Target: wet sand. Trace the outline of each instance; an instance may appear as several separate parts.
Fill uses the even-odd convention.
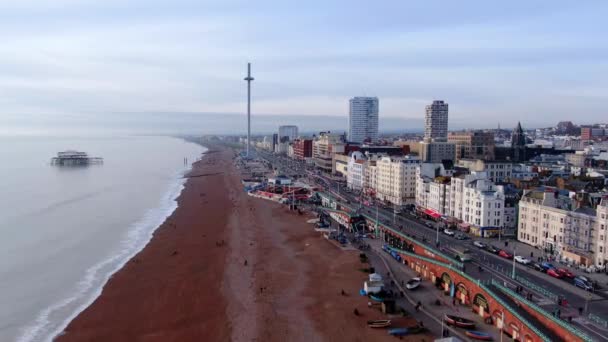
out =
[[[250,197],[242,189],[239,172],[233,165],[233,151],[220,147],[212,147],[202,160],[196,163],[178,201],[180,206],[155,233],[152,241],[107,283],[100,297],[68,326],[57,341],[392,341],[384,330],[372,330],[365,325],[366,320],[383,318],[379,311],[367,308],[367,299],[357,293],[367,275],[357,270],[363,267],[356,251],[342,251],[314,231],[305,218],[276,203]],[[411,341],[432,340],[429,336],[416,336],[405,339]],[[352,311],[356,308],[362,314],[356,317]]]

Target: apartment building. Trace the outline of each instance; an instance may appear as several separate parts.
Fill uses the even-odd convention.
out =
[[[495,185],[488,177],[486,172],[478,172],[474,171],[469,174],[460,175],[451,179],[450,203],[449,216],[453,217],[472,227],[479,230],[479,235],[488,236],[492,236],[505,226],[505,196],[503,187]]]
[[[469,169],[470,171],[483,172],[487,172],[487,176],[491,181],[496,183],[503,182],[507,182],[512,176],[513,168],[513,164],[509,162],[497,161],[488,161],[480,159],[466,159],[466,158],[458,161],[457,165]]]
[[[364,185],[364,192],[371,197],[375,197],[376,193],[378,176],[377,159],[368,158],[368,160],[364,172],[365,176]]]
[[[355,97],[350,99],[349,104],[348,131],[348,138],[349,142],[361,143],[366,142],[375,143],[378,139],[379,106],[379,101],[377,97]]]
[[[333,134],[329,132],[321,132],[315,141],[313,141],[313,159],[316,167],[325,172],[331,173],[333,167],[332,158],[335,153],[343,154],[345,150],[344,136],[340,134]]]
[[[504,187],[498,186],[488,178],[487,173],[474,171],[469,174],[454,174],[454,170],[446,170],[442,164],[422,163],[418,169],[416,187],[416,204],[419,212],[437,219],[442,218],[447,221],[458,222],[461,227],[469,229],[475,235],[487,237],[498,235],[505,226],[505,194]]]
[[[464,158],[471,159],[494,160],[495,156],[495,151],[494,132],[477,131],[469,131],[451,132],[448,136],[448,142],[455,144],[455,157],[457,161]]]
[[[294,158],[300,160],[304,160],[312,157],[312,149],[313,141],[310,139],[296,139],[293,141],[294,157]]]
[[[449,180],[453,173],[452,169],[446,169],[442,163],[421,163],[416,172],[416,197],[415,201],[418,211],[437,218],[447,214],[446,201],[446,194],[449,190]]]
[[[414,156],[396,157],[385,156],[376,162],[377,172],[377,177],[376,198],[393,204],[398,206],[415,203],[416,173],[421,160]]]
[[[366,183],[365,179],[366,173],[367,159],[365,155],[360,152],[356,151],[351,154],[349,158],[347,169],[347,187],[353,190],[360,191],[364,189]]]
[[[606,264],[608,257],[607,229],[608,225],[608,196],[604,195],[595,207],[585,205],[586,194],[575,194],[548,188],[528,191],[525,192],[519,204],[519,217],[518,240],[525,243],[542,248],[549,253],[559,256],[563,260],[577,264],[602,266]]]

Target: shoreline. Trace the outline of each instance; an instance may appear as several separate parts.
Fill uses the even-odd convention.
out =
[[[111,317],[117,304],[125,310],[125,306],[121,305],[124,301],[131,301],[146,304],[146,298],[134,298],[129,289],[134,280],[143,276],[149,277],[154,272],[155,260],[167,258],[180,258],[178,246],[165,253],[159,253],[156,249],[153,254],[148,252],[153,243],[164,250],[169,241],[162,241],[160,246],[154,242],[160,239],[166,240],[180,224],[175,218],[177,212],[185,211],[184,207],[198,204],[194,198],[194,190],[200,190],[199,187],[193,187],[192,183],[208,183],[208,177],[193,178],[192,175],[199,174],[201,170],[205,170],[205,164],[214,159],[210,157],[212,146],[202,146],[207,150],[202,153],[202,158],[194,163],[191,168],[181,178],[181,190],[174,199],[176,205],[174,209],[153,231],[150,238],[144,247],[136,252],[115,272],[109,278],[101,289],[101,293],[82,311],[73,318],[58,335],[54,336],[53,341],[73,340],[78,341],[84,340],[91,341],[123,340],[127,341],[144,334],[123,331],[116,334],[108,330],[120,330],[121,324]],[[90,324],[91,320],[96,322],[105,321],[106,329],[96,329],[97,323]],[[201,222],[205,220],[205,214],[200,213],[198,218]],[[131,316],[127,309],[123,318]],[[139,314],[144,315],[145,311],[140,308]],[[139,283],[138,286],[146,287],[146,284]],[[108,319],[116,322],[107,324]],[[122,326],[123,330],[129,328]],[[189,191],[189,196],[184,194]]]
[[[361,267],[357,251],[342,251],[313,230],[306,217],[290,211],[285,206],[249,196],[242,189],[239,172],[233,165],[234,151],[225,147],[209,146],[203,158],[194,165],[177,200],[178,206],[155,231],[150,242],[110,278],[95,301],[70,322],[56,341],[276,341],[391,340],[384,330],[369,329],[365,321],[382,317],[380,313],[367,308],[367,298],[357,295],[366,274],[359,271]],[[355,308],[363,314],[358,317],[352,314]],[[418,342],[418,337],[405,339]]]
[[[64,331],[70,323],[95,302],[98,297],[102,294],[103,289],[110,279],[140,252],[143,250],[152,239],[156,230],[160,227],[165,220],[171,216],[178,206],[177,200],[185,187],[186,180],[170,185],[180,189],[173,191],[169,190],[166,194],[170,194],[172,209],[168,210],[164,213],[160,223],[155,225],[151,231],[146,233],[142,246],[138,246],[124,256],[113,269],[104,275],[100,286],[95,289],[88,298],[55,329],[47,336],[47,341],[55,341]],[[97,263],[87,270],[87,275],[90,269],[94,269],[114,259],[111,257]],[[63,305],[54,305],[47,309],[43,310],[43,313],[47,311],[51,312],[59,308]],[[17,341],[27,341],[32,340],[24,336]],[[133,224],[135,225],[146,219],[143,217]],[[127,235],[133,234],[131,230]],[[186,174],[190,172],[190,170],[186,170]],[[69,298],[60,303],[70,300]],[[47,316],[42,313],[41,316]],[[161,208],[155,208],[158,210]],[[85,274],[85,279],[87,278]]]
[[[60,336],[68,325],[84,311],[93,304],[102,293],[107,282],[118,272],[136,255],[143,250],[152,239],[156,231],[172,214],[178,207],[178,199],[185,186],[187,176],[192,170],[192,164],[187,167],[175,172],[170,177],[170,182],[166,182],[166,188],[159,198],[157,205],[146,209],[142,216],[129,225],[123,236],[118,243],[116,253],[107,255],[87,268],[79,280],[73,284],[73,291],[71,295],[61,298],[36,312],[32,320],[19,328],[19,332],[15,337],[15,341],[19,342],[40,341],[54,341]],[[208,151],[206,146],[197,144],[201,150],[197,160]]]

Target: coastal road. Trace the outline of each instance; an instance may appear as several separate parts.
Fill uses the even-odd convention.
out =
[[[259,153],[281,172],[290,175],[307,176],[309,180],[331,193],[343,205],[366,214],[373,218],[378,218],[380,222],[404,233],[414,235],[421,241],[423,237],[434,246],[436,239],[447,254],[452,254],[447,246],[460,246],[469,248],[473,255],[473,261],[467,264],[467,273],[474,277],[484,280],[495,279],[507,282],[513,286],[524,285],[512,278],[514,262],[477,248],[472,244],[473,240],[458,240],[443,234],[441,229],[436,227],[430,228],[424,225],[425,221],[411,217],[406,217],[397,214],[390,208],[363,205],[358,195],[346,190],[344,182],[337,181],[315,171],[303,162],[263,152]],[[566,307],[560,307],[554,302],[538,291],[533,291],[537,303],[550,313],[559,307],[563,316],[578,315],[578,308],[588,306],[586,315],[590,312],[601,317],[608,318],[608,303],[599,296],[585,291],[564,280],[556,279],[523,265],[515,264],[515,274],[522,277],[539,286],[551,293],[564,296],[570,305]],[[603,331],[587,325],[577,324],[583,330],[601,340],[608,340],[608,331]],[[479,265],[483,269],[482,273],[478,269]],[[496,245],[500,249],[505,247]]]

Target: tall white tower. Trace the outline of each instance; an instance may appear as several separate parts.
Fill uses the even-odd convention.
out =
[[[348,136],[348,140],[352,142],[362,143],[366,140],[375,143],[378,139],[379,102],[377,97],[354,97],[350,99]]]
[[[246,153],[246,157],[249,158],[250,156],[250,143],[251,121],[250,117],[251,107],[251,83],[254,79],[251,75],[251,63],[248,63],[248,68],[247,77],[243,79],[248,82],[247,83],[247,138]]]
[[[432,104],[426,106],[425,125],[425,129],[424,142],[447,142],[448,120],[448,104],[443,101],[434,100]]]

